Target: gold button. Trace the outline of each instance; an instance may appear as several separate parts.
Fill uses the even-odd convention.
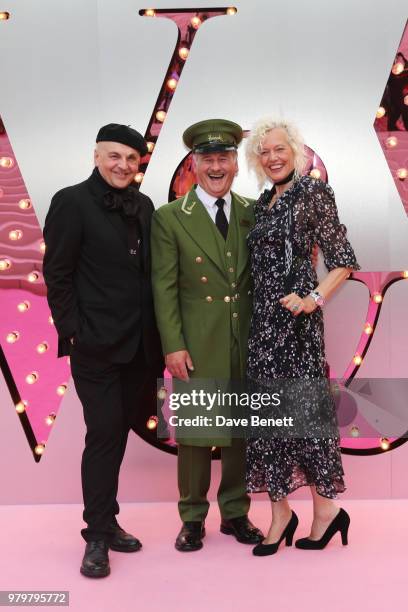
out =
[[[235,272],[234,271],[234,268],[232,267],[231,267],[227,270],[231,273]]]
[[[238,318],[238,313],[236,312],[234,312],[232,316],[234,317],[232,318]]]
[[[213,299],[211,296],[207,296],[206,299],[207,302],[210,303],[214,300]]]
[[[224,302],[229,303],[231,301],[231,297],[229,296],[225,296],[224,298]]]
[[[232,255],[232,254],[229,250],[226,254],[227,257],[231,257]]]
[[[202,279],[200,279],[202,283],[206,283],[208,282],[208,278],[204,276],[202,277],[200,278]]]
[[[202,257],[198,256],[197,256],[195,260],[197,264],[201,264],[203,261]]]
[[[234,282],[230,284],[232,285],[231,286],[232,288],[236,288],[236,283]]]

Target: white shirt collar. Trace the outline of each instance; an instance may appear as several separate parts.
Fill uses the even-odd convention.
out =
[[[196,193],[198,197],[205,206],[214,209],[216,200],[219,198],[213,196],[209,194],[198,184],[196,187]],[[231,199],[232,201],[231,191],[229,191],[222,197],[225,201],[227,207],[231,207]]]

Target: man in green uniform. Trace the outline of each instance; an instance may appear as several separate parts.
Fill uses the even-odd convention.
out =
[[[252,201],[231,192],[231,185],[238,171],[237,148],[243,136],[242,127],[227,120],[207,120],[191,125],[183,135],[184,144],[192,150],[198,184],[183,197],[161,207],[154,213],[152,223],[152,278],[156,315],[167,367],[174,378],[181,380],[238,380],[244,377],[248,334],[251,314],[251,288],[246,237],[254,222]],[[239,542],[253,544],[262,541],[263,535],[247,518],[250,501],[245,488],[245,449],[244,440],[227,435],[213,439],[210,431],[203,429],[199,436],[185,434],[177,438],[179,443],[178,456],[179,511],[183,524],[176,541],[176,548],[181,551],[200,550],[205,532],[204,523],[208,510],[207,494],[210,484],[212,445],[221,447],[222,477],[218,492],[222,533],[234,535]]]

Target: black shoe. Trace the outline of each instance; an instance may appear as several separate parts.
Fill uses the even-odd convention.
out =
[[[88,577],[95,578],[105,577],[110,574],[110,570],[108,552],[108,544],[103,540],[92,541],[87,542],[85,552],[80,569],[81,574]]]
[[[122,552],[134,552],[138,551],[142,548],[142,544],[138,539],[121,528],[117,523],[113,523],[110,527],[112,531],[112,537],[109,543],[109,546],[111,550]]]
[[[177,537],[175,544],[175,548],[180,551],[185,552],[195,551],[200,549],[203,547],[202,538],[205,537],[205,531],[204,522],[198,521],[188,521],[183,523],[183,525]]]
[[[281,536],[277,542],[269,544],[265,544],[261,543],[256,546],[253,550],[253,555],[258,556],[265,556],[275,554],[278,550],[280,544],[282,540],[286,538],[286,546],[292,546],[293,536],[296,529],[298,525],[298,518],[296,514],[292,510],[292,515],[290,520],[283,532]]]
[[[319,540],[312,540],[309,538],[303,538],[296,541],[295,546],[300,549],[315,550],[319,550],[324,548],[338,531],[341,533],[342,545],[348,545],[348,531],[350,522],[350,518],[347,512],[341,508],[336,516],[330,524],[323,535]]]
[[[262,541],[264,537],[261,531],[252,524],[247,515],[230,519],[222,519],[220,529],[221,533],[235,536],[238,542],[246,544],[256,544]]]

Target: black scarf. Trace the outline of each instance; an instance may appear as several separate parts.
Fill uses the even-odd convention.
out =
[[[96,166],[93,171],[93,176],[97,179],[99,183],[106,187],[106,190],[103,196],[103,203],[107,210],[114,212],[119,212],[124,220],[128,224],[137,224],[139,219],[140,201],[137,187],[129,186],[123,189],[117,189],[108,184],[102,176]]]
[[[115,188],[108,184],[101,175],[96,166],[93,171],[93,177],[106,189],[102,197],[105,208],[110,212],[118,212],[121,216],[126,225],[127,235],[128,251],[131,256],[136,256],[139,267],[142,267],[141,252],[142,230],[139,216],[140,210],[140,199],[138,190],[132,186],[122,189]]]

